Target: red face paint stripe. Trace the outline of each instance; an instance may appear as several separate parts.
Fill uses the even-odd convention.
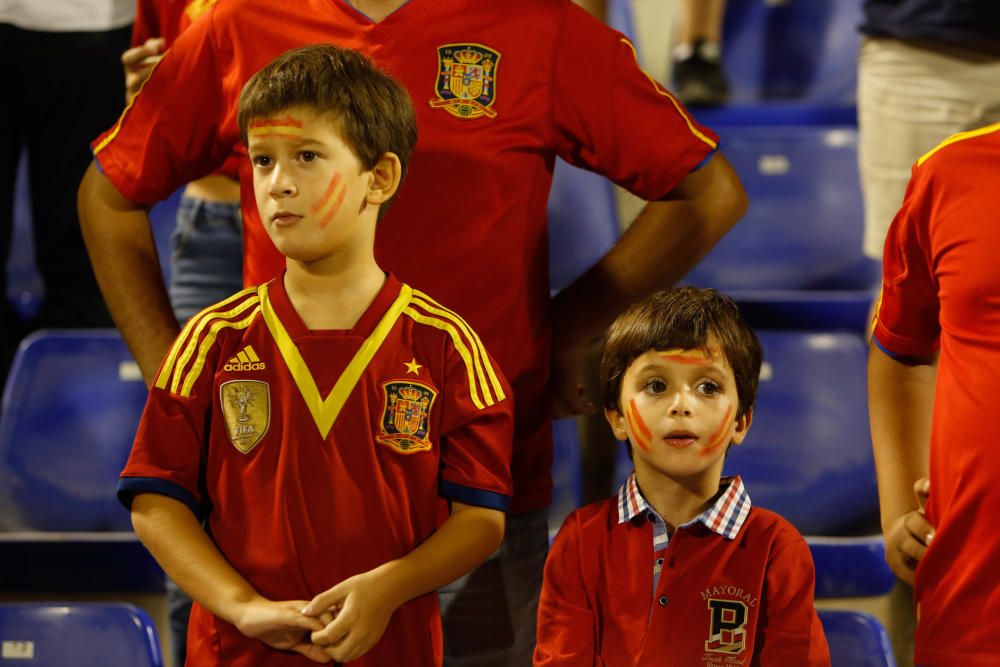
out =
[[[689,357],[678,355],[674,355],[660,354],[661,358],[673,362],[685,365],[707,366],[711,364],[711,359],[707,359],[694,357]]]
[[[327,188],[316,203],[311,208],[309,212],[316,213],[325,207],[335,190],[341,179],[341,175],[338,171],[332,178]]]

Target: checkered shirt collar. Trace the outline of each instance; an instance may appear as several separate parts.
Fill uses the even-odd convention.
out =
[[[739,476],[722,478],[721,485],[726,488],[713,505],[684,526],[700,522],[712,531],[729,539],[735,538],[749,514],[751,506],[750,498]],[[618,507],[619,523],[625,523],[639,516],[645,517],[647,511],[652,510],[639,489],[634,470],[618,491]]]

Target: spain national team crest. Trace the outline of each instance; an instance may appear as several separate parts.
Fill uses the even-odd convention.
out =
[[[430,100],[430,107],[437,109],[444,109],[458,118],[471,119],[482,117],[494,118],[498,113],[492,108],[496,97],[497,75],[500,53],[481,44],[450,44],[438,47],[438,74],[436,85],[437,98]]]
[[[437,392],[423,383],[412,381],[394,381],[383,384],[385,399],[384,406],[380,422],[380,432],[375,438],[380,442],[406,454],[429,450],[433,447],[429,437],[429,417]]]
[[[241,452],[245,454],[252,450],[261,440],[267,432],[269,425],[270,410],[269,401],[269,385],[263,381],[242,380],[225,382],[220,387],[221,405],[228,436],[233,445]]]

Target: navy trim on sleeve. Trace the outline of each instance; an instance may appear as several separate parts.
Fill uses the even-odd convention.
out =
[[[691,174],[692,173],[699,170],[705,166],[715,155],[720,149],[722,143],[720,139],[717,143],[715,148],[710,151],[701,162],[700,162],[691,170]]]
[[[439,496],[465,504],[499,510],[506,512],[510,502],[510,497],[503,494],[465,486],[442,479],[439,483]]]
[[[105,175],[105,172],[96,154],[94,154],[92,150],[93,159],[95,164],[99,172],[103,175]]]
[[[118,500],[130,511],[133,497],[140,493],[154,493],[172,498],[185,504],[200,521],[204,518],[199,502],[187,489],[173,482],[158,478],[140,477],[124,477],[119,479],[117,494]]]
[[[911,366],[920,365],[925,365],[931,363],[931,357],[925,358],[906,356],[895,353],[888,349],[879,341],[877,337],[873,332],[872,339],[875,344],[881,351],[894,360],[900,363]]]

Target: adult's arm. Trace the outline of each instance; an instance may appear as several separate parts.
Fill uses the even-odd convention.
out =
[[[737,175],[724,155],[717,151],[706,165],[688,175],[661,201],[649,202],[616,244],[591,268],[553,299],[553,380],[558,412],[572,414],[588,411],[578,390],[578,358],[587,343],[602,333],[615,317],[636,300],[655,290],[669,287],[692,269],[745,213],[748,205],[747,195]]]
[[[887,541],[886,558],[893,572],[903,581],[912,584],[915,566],[923,555],[933,529],[924,516],[914,490],[917,481],[928,477],[930,428],[937,364],[936,359],[920,364],[905,364],[886,354],[873,342],[869,348],[868,376],[869,413],[880,503],[882,528]]]
[[[78,193],[78,207],[83,235],[100,288],[113,318],[140,368],[147,386],[151,384],[163,358],[180,330],[171,308],[163,280],[147,210],[123,197],[93,163],[85,174]]]

